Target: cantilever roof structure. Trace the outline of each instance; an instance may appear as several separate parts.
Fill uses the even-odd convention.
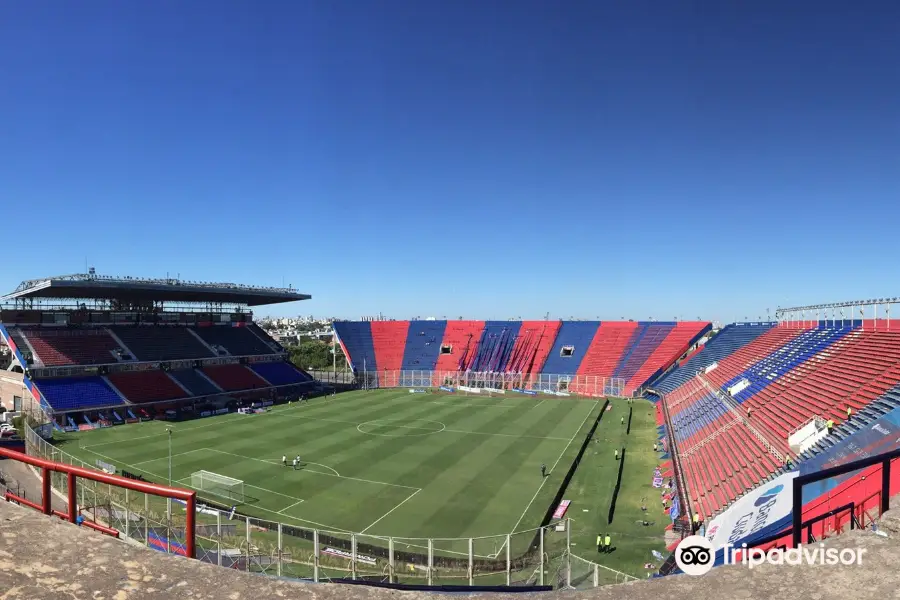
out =
[[[56,276],[22,282],[13,292],[0,298],[4,301],[27,299],[113,299],[125,301],[140,301],[238,304],[250,306],[259,306],[311,299],[310,295],[300,293],[292,288],[261,287],[228,283],[196,282],[172,278],[160,279],[103,276],[91,273]]]

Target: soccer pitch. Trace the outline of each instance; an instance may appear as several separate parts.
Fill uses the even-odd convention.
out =
[[[350,392],[301,404],[277,407],[265,414],[247,415],[232,414],[181,423],[149,422],[80,433],[61,448],[93,465],[97,458],[157,482],[168,481],[169,440],[165,428],[172,427],[172,481],[175,486],[190,486],[192,473],[203,470],[243,480],[247,501],[238,510],[250,515],[294,525],[383,536],[456,538],[501,535],[538,526],[602,401],[536,397],[418,394],[396,389]],[[289,463],[298,454],[302,465],[295,471]],[[539,465],[546,464],[549,476],[542,478]],[[220,504],[228,502],[210,495],[209,499]],[[282,456],[288,456],[288,466],[281,465]]]
[[[546,396],[438,394],[412,394],[403,388],[345,393],[277,407],[264,414],[231,414],[177,423],[154,421],[65,435],[59,447],[93,466],[98,459],[162,484],[168,482],[170,427],[173,486],[191,487],[191,474],[203,470],[244,481],[245,502],[237,507],[242,514],[299,527],[393,538],[492,538],[474,542],[474,555],[492,558],[501,554],[506,535],[538,528],[606,400]],[[652,404],[645,400],[612,400],[564,496],[571,504],[573,552],[586,558],[640,577],[653,549],[664,550],[663,529],[666,519],[657,501],[650,504],[652,516],[641,511],[641,498],[652,496],[651,478],[657,459],[651,448],[656,435]],[[613,523],[606,523],[618,467],[611,449],[629,447]],[[612,533],[617,551],[599,556],[592,542],[598,532]],[[434,551],[465,555],[467,546],[461,542],[436,542]],[[533,536],[514,537],[513,553],[522,552]],[[620,422],[634,407],[630,432]],[[227,506],[229,501],[208,495],[211,502]],[[294,456],[302,460],[297,470],[290,466]],[[648,518],[655,523],[648,528],[637,521]],[[420,552],[426,545],[407,541]],[[541,477],[540,465],[547,466],[547,477]]]

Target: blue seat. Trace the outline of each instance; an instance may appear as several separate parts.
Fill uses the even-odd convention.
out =
[[[77,410],[82,410],[122,405],[127,403],[109,387],[101,377],[92,376],[90,377],[82,377],[45,379],[35,382],[40,393],[45,398],[52,408],[58,411]]]

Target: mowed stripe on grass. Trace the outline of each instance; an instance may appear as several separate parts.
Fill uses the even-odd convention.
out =
[[[540,463],[550,468],[568,445],[567,455],[579,444],[570,443],[597,404],[594,400],[551,399],[543,402],[530,397],[468,398],[458,396],[412,395],[401,389],[349,393],[298,405],[280,406],[265,415],[228,415],[172,425],[173,480],[182,480],[202,469],[245,480],[246,493],[258,500],[241,508],[266,519],[315,523],[337,529],[403,537],[462,537],[509,533],[541,484]],[[153,474],[156,480],[165,481],[169,442],[165,423],[154,422],[87,432],[76,436],[63,448],[90,463],[102,455],[119,467]],[[544,486],[554,492],[571,460],[562,459]],[[299,456],[310,463],[297,472],[278,464],[282,456]],[[543,515],[546,505],[530,511],[518,529],[537,526],[530,514]]]

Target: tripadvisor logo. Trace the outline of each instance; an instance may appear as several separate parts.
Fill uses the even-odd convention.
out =
[[[702,575],[710,571],[713,566],[715,555],[714,549],[711,542],[702,536],[697,535],[693,535],[685,538],[679,543],[675,551],[675,560],[678,567],[685,573],[689,575]]]
[[[766,551],[760,548],[747,548],[745,543],[738,549],[729,543],[723,549],[723,565],[744,565],[751,569],[763,564],[797,566],[802,565],[846,566],[861,565],[866,548],[825,548],[824,544],[800,546],[796,548],[786,549],[777,548]],[[703,575],[711,570],[715,561],[715,551],[710,541],[700,535],[688,536],[680,542],[675,552],[675,561],[683,573],[690,575]]]

